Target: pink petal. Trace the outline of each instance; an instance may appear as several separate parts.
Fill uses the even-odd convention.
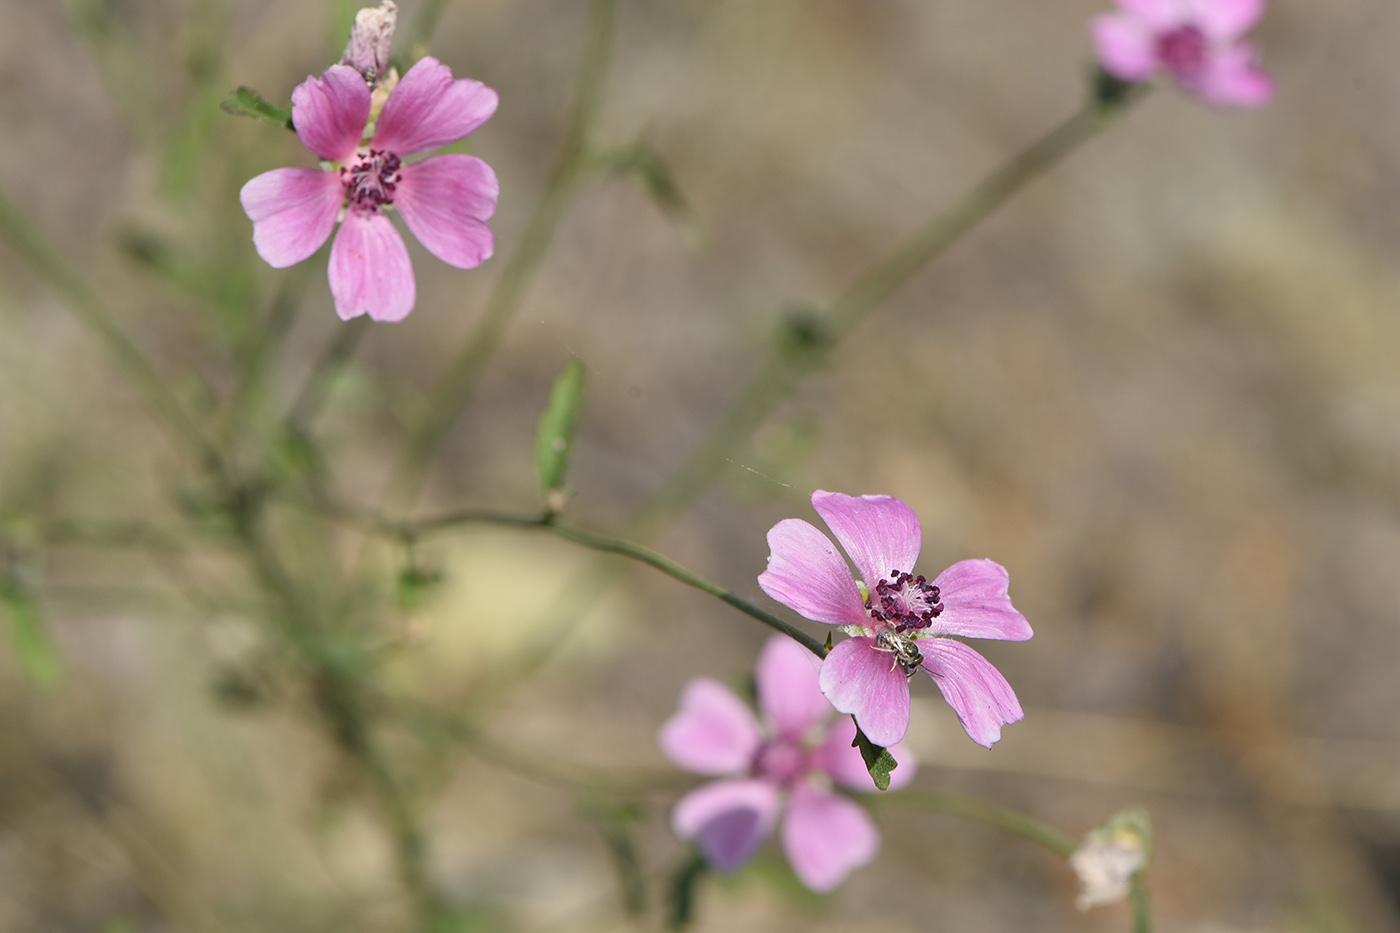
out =
[[[1002,725],[1022,720],[1024,714],[1013,690],[997,669],[981,655],[966,645],[950,639],[921,639],[918,643],[924,658],[923,666],[930,674],[947,701],[957,714],[964,729],[975,742],[989,748],[1000,738]]]
[[[786,519],[775,525],[766,536],[771,551],[767,568],[757,579],[765,593],[809,619],[835,625],[863,625],[869,622],[859,590],[845,561],[828,538],[814,526],[800,519]]]
[[[939,587],[944,610],[933,622],[933,632],[968,637],[1021,641],[1031,639],[1033,632],[1025,617],[1013,607],[1008,592],[1009,576],[1005,568],[991,560],[977,559],[958,562],[939,574],[933,583]]]
[[[852,870],[871,861],[878,852],[880,840],[878,831],[870,817],[862,808],[844,797],[817,789],[800,781],[794,789],[781,832],[783,848],[796,875],[810,889],[820,892],[830,891],[840,884]]]
[[[405,74],[390,94],[378,121],[372,147],[404,155],[437,148],[468,135],[486,121],[496,110],[498,99],[495,91],[474,80],[466,79],[452,80],[451,69],[431,57],[423,57]]]
[[[812,504],[833,532],[862,575],[867,586],[873,588],[878,581],[891,576],[891,571],[912,572],[922,544],[921,528],[913,510],[901,500],[888,496],[868,496],[855,497],[818,490],[812,495]]]
[[[658,741],[663,752],[680,767],[699,774],[714,775],[743,773],[748,770],[763,738],[751,710],[726,687],[711,678],[693,679],[683,691],[680,708],[660,729]]]
[[[343,199],[343,188],[337,175],[319,170],[300,168],[280,168],[261,174],[248,181],[240,191],[240,202],[254,225],[253,241],[259,254],[271,267],[282,268],[298,263],[314,254],[326,240],[334,228]]]
[[[416,296],[414,277],[404,241],[383,213],[349,210],[332,245],[329,266],[329,282],[339,316],[346,321],[365,312],[374,320],[399,321],[412,310]]]
[[[1252,107],[1265,105],[1273,98],[1274,88],[1273,80],[1256,65],[1256,51],[1247,43],[1241,43],[1212,58],[1204,71],[1188,89],[1210,103],[1221,106],[1239,106]]]
[[[835,721],[824,742],[814,753],[814,767],[830,776],[835,783],[851,790],[862,792],[873,792],[877,790],[858,749],[852,746],[856,731],[855,722],[844,716]],[[888,749],[899,764],[891,771],[889,790],[898,790],[908,785],[917,774],[917,762],[912,752],[901,742]]]
[[[799,741],[825,718],[833,713],[831,705],[822,694],[818,682],[821,659],[791,639],[783,636],[776,636],[768,640],[758,660],[756,678],[759,706],[780,737]]]
[[[1121,10],[1155,30],[1170,28],[1178,25],[1182,22],[1185,13],[1184,0],[1116,0],[1118,6]]]
[[[1233,40],[1247,32],[1257,24],[1265,11],[1266,0],[1194,0],[1193,19],[1207,36],[1220,40]]]
[[[672,829],[680,839],[695,841],[713,868],[722,872],[736,869],[746,862],[770,835],[776,822],[780,804],[776,787],[763,780],[715,782],[702,786],[681,799],[672,814]]]
[[[402,167],[393,202],[407,226],[425,247],[441,260],[459,268],[474,268],[490,257],[493,251],[493,234],[486,222],[495,212],[498,190],[495,172],[483,161],[470,155],[451,154],[434,157]]]
[[[367,122],[371,103],[369,90],[363,77],[351,67],[333,64],[320,78],[310,77],[292,92],[292,118],[296,131],[304,146],[319,157],[329,161],[344,163],[350,160],[359,144]]]
[[[1149,26],[1138,20],[1123,15],[1105,14],[1093,18],[1091,30],[1101,66],[1112,75],[1126,81],[1144,81],[1152,77],[1159,65],[1155,35]]]
[[[907,730],[910,712],[910,695],[907,676],[893,660],[893,655],[876,649],[874,638],[857,636],[846,640],[835,646],[823,662],[819,682],[823,693],[839,712],[852,714],[863,732],[875,744],[888,748],[902,740]]]

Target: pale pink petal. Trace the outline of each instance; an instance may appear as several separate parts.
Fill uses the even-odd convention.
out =
[[[759,706],[779,736],[796,741],[801,739],[834,710],[822,694],[818,682],[821,659],[788,637],[776,636],[768,640],[757,663],[756,682]]]
[[[683,692],[679,709],[661,728],[658,738],[661,749],[677,765],[695,773],[710,775],[736,774],[748,771],[762,740],[758,724],[749,708],[725,686],[712,679],[703,678],[690,681]]]
[[[443,261],[459,268],[474,268],[490,257],[493,251],[493,232],[485,222],[495,213],[498,191],[496,173],[483,161],[471,155],[447,154],[402,167],[393,202],[409,229],[429,251]]]
[[[1265,11],[1266,0],[1194,0],[1192,18],[1206,35],[1219,40],[1233,40],[1243,35],[1256,25]]]
[[[932,631],[942,634],[1015,641],[1031,639],[1033,632],[1025,617],[1013,607],[1009,595],[1009,575],[1001,565],[985,558],[958,562],[939,574],[933,583],[939,587],[944,611],[934,620]]]
[[[1257,66],[1256,52],[1251,45],[1241,43],[1210,58],[1203,73],[1192,82],[1188,89],[1210,103],[1221,106],[1237,106],[1252,107],[1265,105],[1273,98],[1274,86],[1272,79]]]
[[[810,889],[820,892],[830,891],[840,884],[850,871],[871,861],[878,852],[880,840],[878,831],[869,815],[858,805],[844,797],[817,789],[800,781],[794,788],[781,831],[782,845],[795,874]]]
[[[330,286],[339,316],[346,320],[367,313],[375,321],[399,321],[412,310],[416,297],[414,277],[406,248],[400,235],[384,214],[349,210],[332,245],[328,271]]]
[[[890,578],[892,571],[911,572],[918,557],[922,541],[920,524],[913,510],[905,502],[890,496],[866,496],[855,497],[818,490],[812,496],[813,507],[827,524],[861,573],[867,586],[873,588],[882,578]]]
[[[423,57],[405,74],[390,94],[378,121],[372,147],[404,155],[437,148],[468,135],[486,121],[496,110],[498,99],[495,91],[474,80],[466,79],[453,80],[450,68],[431,57]]]
[[[966,645],[950,639],[932,638],[919,640],[918,644],[924,659],[923,665],[957,714],[964,729],[975,742],[989,748],[1000,738],[1002,725],[1022,720],[1024,714],[1013,690],[997,669],[981,655]]]
[[[819,682],[823,693],[838,711],[853,715],[864,734],[876,745],[889,747],[903,739],[908,727],[910,711],[910,694],[907,676],[891,654],[875,648],[875,638],[857,636],[837,644],[823,662]]]
[[[780,804],[777,788],[764,780],[714,782],[703,786],[680,799],[672,815],[672,829],[680,839],[695,841],[713,868],[722,872],[736,869],[745,863],[770,835],[776,822]]]
[[[1140,20],[1146,25],[1156,29],[1170,28],[1180,24],[1187,10],[1185,4],[1190,0],[1117,0],[1118,7],[1126,13]]]
[[[765,593],[809,619],[834,625],[861,624],[869,623],[858,588],[845,561],[828,538],[814,526],[800,519],[786,519],[773,526],[767,536],[770,552],[767,568],[757,579]]]
[[[1155,35],[1151,28],[1139,20],[1122,15],[1104,14],[1092,19],[1091,30],[1100,63],[1109,74],[1126,81],[1142,82],[1151,79],[1159,64]]]
[[[296,131],[304,146],[319,157],[329,161],[344,163],[350,160],[359,144],[367,122],[371,103],[369,90],[363,77],[351,67],[333,64],[320,78],[310,77],[292,92],[292,119]]]
[[[261,174],[248,181],[240,191],[240,202],[254,225],[253,241],[259,254],[271,267],[283,268],[302,261],[316,252],[329,236],[334,227],[343,199],[343,187],[335,174],[313,169],[297,168],[280,168]]]
[[[856,726],[850,718],[844,716],[835,721],[824,742],[814,753],[813,760],[814,767],[830,776],[834,783],[855,791],[872,792],[877,790],[858,748],[851,746],[856,734]],[[917,762],[912,752],[901,742],[888,749],[899,765],[890,774],[889,790],[898,790],[908,785],[917,774]]]

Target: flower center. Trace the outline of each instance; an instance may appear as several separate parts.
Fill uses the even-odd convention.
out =
[[[907,572],[892,570],[888,578],[880,580],[870,592],[865,602],[865,607],[873,619],[883,623],[896,634],[928,628],[943,610],[938,586],[928,583],[924,575],[914,576]]]
[[[393,196],[398,182],[402,180],[400,158],[394,153],[382,150],[370,150],[367,154],[359,153],[354,164],[339,169],[348,202],[352,208],[371,213],[377,212],[380,207],[393,203]]]
[[[755,776],[786,786],[795,782],[810,770],[807,752],[794,743],[780,739],[763,743],[756,755],[753,768]]]
[[[1178,79],[1189,79],[1200,75],[1206,66],[1208,58],[1207,40],[1203,32],[1197,26],[1188,24],[1179,27],[1158,37],[1157,42],[1157,53],[1159,58]]]

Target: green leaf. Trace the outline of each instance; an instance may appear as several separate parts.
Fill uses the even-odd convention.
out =
[[[702,855],[697,850],[691,857],[680,865],[672,878],[670,886],[670,897],[667,914],[667,929],[674,931],[682,930],[689,926],[694,920],[698,884],[707,873],[708,867]]]
[[[585,368],[578,359],[570,361],[554,384],[548,405],[539,422],[537,437],[537,458],[541,485],[548,501],[562,488],[572,447],[582,400],[585,378]]]
[[[0,603],[8,609],[15,648],[22,668],[28,678],[39,688],[47,690],[57,686],[61,678],[61,668],[44,629],[37,604],[25,590],[13,582],[0,583]]]
[[[890,773],[899,765],[887,748],[876,745],[867,738],[857,725],[856,737],[852,742],[852,747],[857,747],[877,789],[881,791],[887,790],[890,784]]]
[[[268,102],[254,89],[243,86],[229,92],[220,104],[220,109],[234,115],[249,116],[275,126],[281,126],[289,130],[294,129],[290,111]]]

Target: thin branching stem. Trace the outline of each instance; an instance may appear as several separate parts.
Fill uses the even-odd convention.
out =
[[[995,827],[1033,842],[1066,859],[1079,847],[1073,838],[1051,825],[1014,809],[943,790],[903,790],[872,797],[869,801],[877,808],[906,806],[930,812],[941,813]]]

